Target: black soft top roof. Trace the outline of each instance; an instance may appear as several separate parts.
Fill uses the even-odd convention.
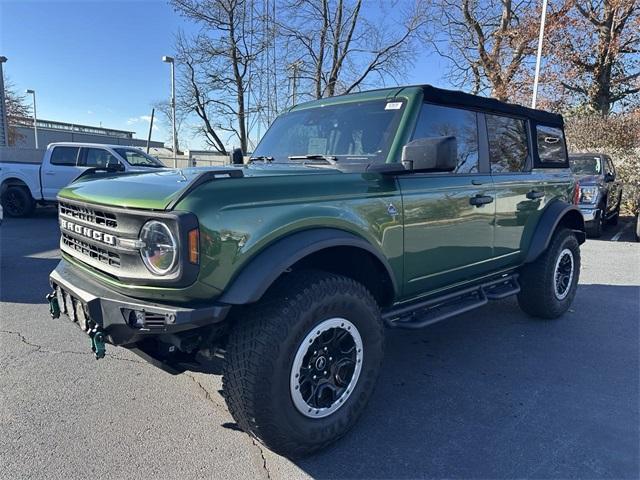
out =
[[[503,102],[495,99],[468,94],[460,91],[449,90],[437,88],[430,85],[422,85],[425,100],[440,104],[447,104],[480,109],[486,111],[530,118],[540,123],[551,126],[563,127],[563,119],[561,115],[542,110],[532,109],[519,105]]]

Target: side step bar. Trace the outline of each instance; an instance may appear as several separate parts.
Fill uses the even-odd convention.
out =
[[[517,273],[487,282],[409,305],[389,310],[383,313],[382,317],[387,326],[395,328],[418,329],[466,312],[484,305],[490,300],[502,299],[519,293],[520,289]]]

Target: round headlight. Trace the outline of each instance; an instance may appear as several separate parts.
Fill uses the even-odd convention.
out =
[[[170,229],[164,223],[153,220],[146,223],[141,230],[140,239],[144,244],[140,251],[143,260],[147,268],[153,273],[157,275],[164,275],[168,273],[172,270],[176,263],[178,255],[178,249],[176,241]]]

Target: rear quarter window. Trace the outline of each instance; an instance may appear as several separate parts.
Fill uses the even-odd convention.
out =
[[[54,147],[53,151],[51,155],[50,163],[54,165],[58,165],[75,166],[77,162],[79,147]]]
[[[536,136],[538,155],[540,163],[566,165],[567,161],[565,140],[563,131],[559,128],[542,125],[536,125]]]

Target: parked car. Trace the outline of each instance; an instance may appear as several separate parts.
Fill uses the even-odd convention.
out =
[[[618,221],[620,211],[623,185],[617,179],[614,165],[610,157],[604,154],[594,153],[586,154],[573,154],[569,156],[571,169],[576,176],[580,185],[579,206],[585,220],[587,235],[594,238],[600,237],[604,228],[608,224],[615,225]]]
[[[127,172],[136,171],[144,171],[165,167],[160,161],[136,148],[117,145],[111,145],[80,143],[52,143],[48,147],[40,164],[5,161],[0,162],[0,197],[7,216],[14,217],[30,216],[36,205],[56,202],[58,192],[76,178],[88,168],[108,168]]]
[[[383,360],[384,327],[417,329],[515,294],[523,311],[535,318],[555,319],[567,311],[575,296],[580,270],[580,245],[585,240],[583,216],[573,201],[578,191],[567,158],[562,116],[430,86],[390,88],[329,98],[298,105],[276,119],[257,147],[248,165],[120,176],[100,172],[82,177],[59,193],[62,260],[49,277],[53,290],[48,296],[53,317],[65,314],[87,333],[97,358],[104,356],[106,344],[125,346],[166,371],[179,373],[204,357],[224,356],[223,395],[238,425],[277,452],[295,458],[330,445],[354,425],[371,395]]]

